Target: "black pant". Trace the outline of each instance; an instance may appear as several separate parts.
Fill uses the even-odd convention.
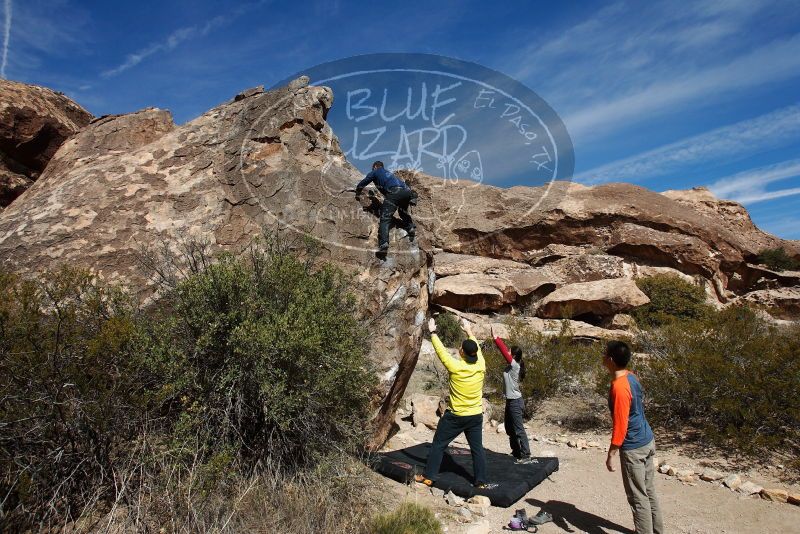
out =
[[[440,469],[445,449],[460,433],[464,433],[470,448],[473,464],[476,485],[486,483],[486,457],[482,442],[483,418],[482,414],[467,416],[457,416],[448,410],[439,420],[424,472],[425,479],[435,480]]]
[[[517,458],[523,458],[530,457],[530,452],[529,441],[525,430],[523,421],[524,401],[521,397],[517,399],[506,399],[504,424],[506,433],[509,437],[510,446],[512,451],[512,455]]]
[[[410,189],[406,188],[395,187],[387,191],[384,196],[384,200],[381,207],[378,240],[380,246],[385,244],[388,245],[389,235],[389,228],[395,211],[399,211],[403,230],[413,234],[415,226],[409,213],[408,214],[409,203],[412,197]]]

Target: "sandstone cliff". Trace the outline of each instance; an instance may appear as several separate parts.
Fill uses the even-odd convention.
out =
[[[32,272],[66,263],[91,268],[108,280],[128,283],[147,299],[154,283],[139,261],[142,248],[166,243],[176,250],[182,240],[194,238],[208,242],[214,250],[241,251],[264,227],[313,236],[322,244],[326,259],[355,274],[353,291],[360,300],[363,318],[373,334],[369,352],[383,379],[376,397],[374,445],[384,440],[417,359],[429,300],[484,327],[494,320],[485,313],[514,313],[525,308],[529,325],[547,332],[559,331],[550,318],[571,316],[573,330],[583,337],[625,336],[629,321],[625,312],[648,301],[631,279],[667,271],[705,285],[709,298],[721,306],[740,299],[780,308],[790,315],[797,307],[798,273],[776,273],[753,263],[760,250],[782,246],[798,257],[799,245],[763,233],[754,226],[741,205],[718,200],[705,191],[656,193],[633,185],[615,184],[593,187],[554,182],[549,189],[518,187],[503,189],[462,181],[455,183],[405,171],[403,175],[420,193],[420,203],[413,213],[419,227],[419,244],[410,243],[394,230],[391,252],[385,262],[373,256],[377,225],[374,197],[360,206],[349,191],[362,175],[346,160],[325,117],[334,100],[329,88],[309,86],[303,77],[276,91],[249,90],[182,126],[175,126],[168,111],[153,109],[97,119],[62,144],[28,192],[0,214],[0,261],[4,268]]]
[[[64,95],[46,88],[0,79],[0,208],[5,207],[26,190],[39,176],[63,141],[87,125],[92,118],[91,114]]]
[[[397,254],[380,263],[368,247],[374,243],[374,215],[343,190],[351,188],[361,176],[343,157],[325,116],[334,99],[329,88],[309,87],[302,78],[285,89],[268,92],[252,90],[180,127],[174,125],[169,112],[153,109],[97,120],[61,146],[43,174],[22,199],[6,208],[0,220],[0,259],[7,268],[29,272],[65,263],[92,268],[108,280],[128,283],[147,297],[151,281],[139,262],[141,249],[165,241],[175,248],[182,239],[193,238],[211,243],[212,249],[239,251],[265,228],[286,228],[318,238],[325,250],[325,258],[356,274],[354,292],[361,300],[364,320],[376,334],[369,349],[383,380],[377,396],[376,442],[382,442],[416,361],[427,302],[427,256],[406,240],[393,244]]]
[[[739,299],[754,300],[746,295],[757,290],[796,287],[800,282],[800,273],[777,273],[754,263],[762,249],[782,247],[793,256],[800,256],[800,244],[764,233],[753,224],[746,210],[736,202],[717,200],[708,190],[672,191],[661,194],[634,185],[617,183],[592,187],[557,181],[548,187],[499,189],[463,180],[443,186],[438,178],[403,171],[402,175],[420,191],[421,201],[415,217],[424,223],[434,249],[443,252],[433,257],[437,281],[433,295],[434,302],[463,309],[499,310],[510,305],[526,306],[558,288],[579,283],[646,276],[661,272],[672,273],[705,286],[710,300],[721,306]],[[586,299],[596,305],[572,307],[600,316],[612,313],[606,305],[616,291],[610,291],[607,299]],[[546,318],[556,315],[551,297],[540,302],[539,315]],[[472,267],[456,274],[442,266],[454,264]],[[641,297],[631,293],[628,308],[641,304]],[[480,270],[467,260],[476,257],[482,258]]]

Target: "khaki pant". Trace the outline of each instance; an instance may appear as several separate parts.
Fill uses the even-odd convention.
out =
[[[627,498],[632,510],[636,534],[664,534],[660,507],[656,496],[654,483],[655,469],[653,460],[655,453],[655,444],[653,440],[647,445],[638,449],[620,450],[622,478]]]

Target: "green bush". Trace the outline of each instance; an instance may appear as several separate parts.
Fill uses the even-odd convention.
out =
[[[790,270],[800,270],[800,261],[799,261],[792,257],[782,248],[766,249],[761,252],[758,257],[758,262],[773,270],[779,271]]]
[[[450,347],[460,347],[462,341],[466,338],[461,327],[458,317],[451,313],[442,313],[436,317],[437,333],[445,346]]]
[[[192,452],[197,442],[210,458],[220,452],[230,452],[236,461],[251,467],[268,461],[292,468],[312,464],[320,457],[334,450],[354,450],[363,440],[370,393],[374,386],[374,375],[366,357],[365,332],[358,322],[355,298],[348,292],[349,277],[330,265],[315,266],[313,261],[300,259],[287,244],[272,240],[254,247],[240,259],[224,254],[214,263],[196,256],[189,265],[206,265],[168,291],[162,302],[169,315],[150,325],[149,336],[152,341],[149,356],[153,372],[164,378],[153,398],[174,423],[173,431],[176,447],[183,441]],[[195,256],[204,254],[196,248]]]
[[[433,513],[430,509],[415,503],[407,502],[403,502],[395,511],[385,514],[379,516],[374,519],[371,531],[372,534],[441,534],[443,531],[441,525]]]
[[[800,451],[800,405],[797,401],[797,393],[800,389],[800,327],[779,328],[767,323],[751,310],[743,307],[731,307],[714,313],[701,320],[673,322],[641,335],[641,350],[649,356],[639,372],[648,400],[647,413],[649,419],[659,424],[690,425],[701,428],[706,438],[718,443],[734,443],[746,452],[763,453],[765,446],[791,450],[796,458]]]
[[[602,371],[599,357],[603,350],[601,344],[580,342],[574,339],[566,321],[564,321],[559,336],[546,336],[520,322],[510,322],[510,336],[506,343],[509,347],[516,345],[522,349],[527,373],[520,387],[526,402],[526,411],[531,412],[544,400],[559,394],[579,394],[588,391],[594,391],[599,375]],[[503,390],[502,373],[506,366],[506,361],[491,341],[485,344],[485,357],[487,361],[487,382],[492,389],[497,392],[495,400],[500,400]]]
[[[200,246],[187,248],[188,257],[172,262],[188,267],[188,274],[178,275],[168,269],[171,260],[159,263],[158,277],[168,284],[159,301],[144,314],[120,287],[107,286],[87,272],[67,268],[32,281],[0,273],[0,531],[45,530],[73,521],[112,502],[130,502],[153,490],[175,498],[182,491],[192,496],[191,513],[217,501],[225,502],[247,478],[265,472],[301,476],[328,457],[355,452],[364,438],[374,374],[365,355],[365,333],[357,321],[355,300],[347,291],[349,279],[341,271],[292,252],[290,245],[271,239],[238,259],[226,254],[213,261]],[[172,510],[153,495],[153,514]]]
[[[129,445],[139,433],[144,417],[144,393],[152,378],[142,370],[139,357],[141,342],[137,329],[137,311],[128,296],[120,288],[104,286],[88,272],[64,267],[61,271],[46,273],[34,281],[0,273],[0,458],[0,492],[3,496],[0,512],[0,525],[46,525],[58,513],[71,518],[88,502],[104,498],[113,484],[114,471],[126,462]]]
[[[635,309],[632,314],[640,327],[650,327],[662,325],[677,319],[699,319],[703,317],[709,312],[710,308],[706,303],[706,296],[703,288],[686,281],[676,275],[666,274],[658,274],[651,277],[641,278],[636,281],[637,285],[650,299],[650,303]]]

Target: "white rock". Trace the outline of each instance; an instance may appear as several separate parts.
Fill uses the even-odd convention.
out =
[[[760,494],[763,489],[762,487],[750,481],[746,481],[737,488],[737,491],[745,495]]]
[[[439,419],[438,413],[440,405],[440,398],[437,396],[425,395],[420,393],[416,393],[411,396],[412,414],[412,421],[415,426],[423,425],[433,430],[437,427]]]
[[[470,498],[467,502],[467,508],[473,513],[480,516],[485,516],[488,514],[491,503],[488,497],[479,495],[477,495]]]
[[[672,469],[672,467],[667,464],[662,464],[658,469],[659,472],[663,474],[669,474],[670,469]]]
[[[467,522],[473,521],[472,520],[472,513],[469,509],[461,507],[458,512],[461,518]]]
[[[460,506],[463,504],[464,500],[460,497],[456,495],[451,491],[448,491],[444,498],[448,505],[453,506]]]
[[[742,485],[742,481],[741,477],[737,474],[732,474],[728,476],[723,480],[723,485],[733,490],[737,489]]]

